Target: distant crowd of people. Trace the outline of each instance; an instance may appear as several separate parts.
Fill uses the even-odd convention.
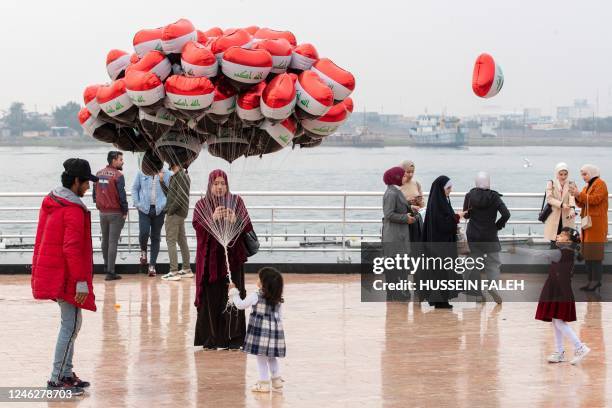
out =
[[[542,289],[535,318],[553,323],[557,350],[547,358],[551,364],[565,361],[563,339],[567,338],[573,343],[575,351],[571,364],[578,364],[591,350],[580,340],[568,323],[576,320],[575,305],[571,282],[576,258],[584,260],[589,281],[579,289],[589,292],[601,290],[604,251],[608,230],[608,189],[596,166],[588,164],[581,167],[580,174],[585,184],[581,190],[569,177],[569,169],[566,163],[558,163],[554,170],[554,177],[547,182],[541,210],[538,219],[544,223],[544,238],[550,242],[550,249],[543,251],[512,247],[512,251],[550,263],[548,278]],[[502,198],[502,194],[492,189],[490,175],[483,171],[476,174],[474,186],[465,196],[461,212],[452,208],[450,196],[454,186],[449,177],[442,175],[435,179],[429,191],[429,197],[425,205],[421,184],[414,179],[415,165],[411,160],[384,172],[383,180],[387,187],[383,200],[383,249],[390,247],[394,252],[423,254],[434,257],[459,257],[462,238],[459,226],[461,219],[467,220],[466,240],[471,256],[484,259],[484,270],[489,281],[500,279],[500,243],[497,232],[504,228],[511,215]],[[426,300],[437,309],[451,309],[449,301],[457,296],[459,292],[447,290],[416,291],[417,301]],[[434,268],[424,272],[418,270],[414,277],[416,282],[424,279],[438,281],[459,279],[453,270]],[[387,291],[388,300],[405,301],[410,299],[410,291]],[[387,281],[396,282],[407,277],[407,272],[399,273],[395,271],[386,275]],[[488,290],[495,303],[502,304],[502,298],[496,290]],[[475,269],[461,279],[480,279],[480,271]],[[478,291],[469,295],[476,295],[478,301],[485,301],[484,293]],[[580,209],[580,227],[576,228],[576,208]]]

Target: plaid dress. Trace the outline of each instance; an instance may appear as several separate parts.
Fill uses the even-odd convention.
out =
[[[257,304],[253,305],[249,320],[244,346],[244,352],[255,355],[271,357],[285,357],[286,353],[285,337],[282,322],[279,315],[281,304],[273,305],[269,304],[263,297],[259,291]]]

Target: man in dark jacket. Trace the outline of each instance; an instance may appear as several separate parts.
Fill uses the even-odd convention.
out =
[[[504,228],[511,215],[501,198],[502,194],[490,189],[490,178],[487,172],[479,172],[475,180],[476,187],[466,194],[463,207],[464,217],[469,220],[466,234],[470,249],[471,257],[485,257],[485,269],[488,280],[499,280],[501,263],[499,254],[501,247],[498,237],[498,231]],[[489,293],[498,304],[503,301],[497,291],[490,290]],[[499,212],[500,218],[496,219]],[[474,272],[479,274],[479,270]]]
[[[173,174],[170,178],[168,187],[162,181],[160,184],[167,197],[165,227],[169,259],[169,273],[162,276],[162,279],[168,281],[177,281],[183,278],[193,277],[194,275],[190,267],[190,256],[185,229],[185,220],[188,214],[189,206],[190,178],[186,170],[179,165],[174,163],[171,168]],[[182,269],[178,270],[178,262],[177,243],[180,248],[182,259]]]
[[[75,341],[80,330],[82,319],[81,309],[96,310],[92,281],[93,275],[93,255],[91,235],[91,219],[89,211],[81,199],[89,188],[89,181],[98,182],[97,177],[92,175],[89,164],[86,160],[72,158],[65,161],[63,165],[65,170],[61,176],[62,186],[56,188],[44,198],[40,211],[33,257],[31,283],[34,299],[49,299],[57,302],[61,313],[61,324],[56,346],[52,374],[47,386],[51,390],[68,390],[74,395],[81,395],[89,383],[78,378],[74,372],[72,362]]]
[[[118,241],[128,213],[128,205],[125,187],[125,180],[121,171],[123,166],[123,156],[122,152],[116,151],[110,151],[107,156],[108,165],[95,174],[100,180],[94,184],[93,199],[100,214],[100,222],[102,237],[102,250],[106,274],[105,280],[112,280],[121,279],[120,275],[116,274],[115,269]]]

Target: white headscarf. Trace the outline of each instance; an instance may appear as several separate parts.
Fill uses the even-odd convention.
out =
[[[449,179],[445,185],[444,186],[444,190],[445,190],[453,186],[453,184],[451,180]]]
[[[490,189],[491,184],[490,179],[490,175],[486,172],[482,171],[477,173],[475,180],[475,185],[477,188],[484,189]]]
[[[415,168],[415,164],[413,161],[409,160],[406,160],[401,163],[401,167],[406,171],[410,168]]]
[[[599,177],[600,175],[600,171],[598,167],[594,165],[590,164],[586,164],[581,167],[581,172],[585,172],[588,176],[589,177],[589,181],[595,177]]]
[[[555,175],[556,177],[559,173],[560,172],[564,170],[569,172],[569,170],[568,166],[565,162],[561,162],[555,165]]]

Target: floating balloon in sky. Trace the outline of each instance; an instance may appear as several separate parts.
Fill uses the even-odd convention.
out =
[[[495,61],[491,55],[483,53],[476,60],[474,67],[472,82],[472,89],[477,96],[484,98],[490,98],[498,94],[503,87],[504,77],[501,67]]]

